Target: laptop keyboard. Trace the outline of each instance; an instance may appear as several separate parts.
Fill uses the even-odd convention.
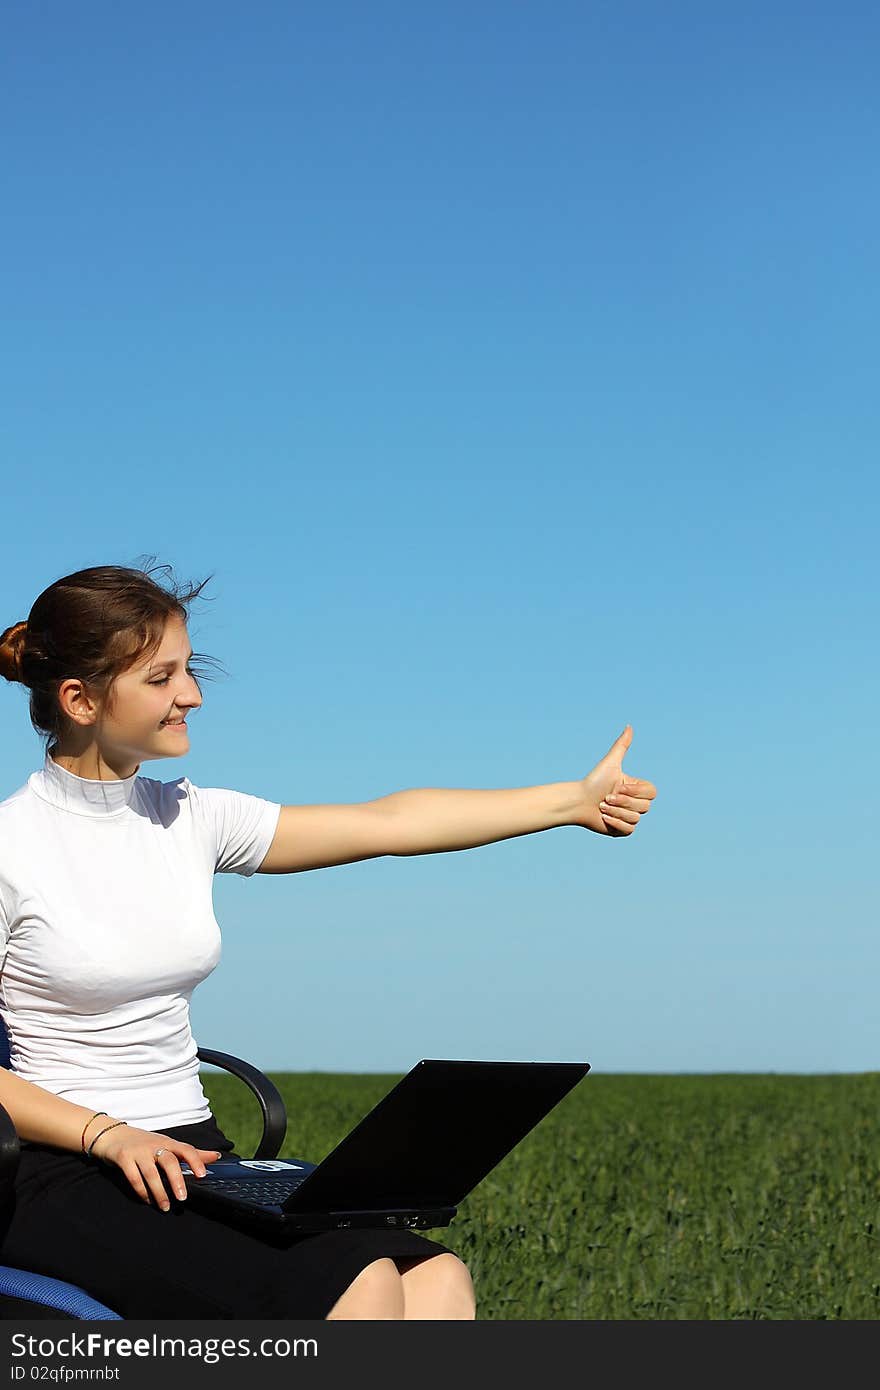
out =
[[[280,1179],[241,1180],[222,1178],[210,1181],[209,1190],[258,1205],[274,1204],[281,1205],[284,1201],[303,1181],[304,1177]]]

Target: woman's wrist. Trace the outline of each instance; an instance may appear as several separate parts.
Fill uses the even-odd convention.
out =
[[[101,1117],[107,1117],[108,1112],[99,1111],[92,1114],[83,1127],[81,1138],[81,1148],[84,1153],[86,1152],[86,1133],[95,1120]]]
[[[87,1156],[93,1156],[100,1159],[100,1155],[92,1154],[97,1142],[108,1130],[112,1130],[121,1125],[127,1125],[125,1121],[110,1119],[108,1123],[101,1127],[91,1140],[86,1150]]]

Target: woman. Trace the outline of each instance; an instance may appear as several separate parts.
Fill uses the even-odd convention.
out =
[[[28,617],[0,635],[0,674],[29,688],[31,722],[46,742],[43,767],[0,805],[0,1008],[10,1041],[10,1070],[0,1070],[0,1098],[23,1140],[14,1198],[0,1228],[3,1261],[75,1283],[128,1318],[474,1319],[474,1289],[466,1265],[445,1246],[408,1230],[337,1230],[275,1240],[229,1227],[188,1208],[180,1163],[203,1176],[206,1164],[234,1151],[205,1098],[189,1018],[189,997],[220,959],[220,936],[210,897],[213,873],[289,873],[369,858],[465,848],[562,824],[578,824],[606,835],[629,835],[656,795],[652,784],[622,777],[620,763],[632,735],[628,727],[596,769],[581,781],[507,791],[414,790],[355,805],[286,806],[234,790],[196,787],[185,776],[167,783],[139,775],[142,763],[188,752],[187,716],[203,703],[187,632],[188,606],[204,586],[168,591],[143,570],[102,565],[58,579],[37,598]]]

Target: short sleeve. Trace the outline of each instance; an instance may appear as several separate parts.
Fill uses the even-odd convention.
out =
[[[189,783],[189,791],[198,815],[203,820],[215,851],[214,873],[235,873],[248,877],[256,872],[270,848],[280,816],[281,805],[254,795],[229,789],[196,787]]]
[[[0,891],[0,971],[5,961],[10,933],[9,924],[9,919],[2,891]]]

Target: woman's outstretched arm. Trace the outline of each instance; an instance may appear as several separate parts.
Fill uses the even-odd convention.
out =
[[[623,775],[622,760],[633,738],[629,725],[587,777],[575,781],[499,790],[424,788],[400,791],[369,802],[345,805],[283,806],[273,841],[258,873],[290,873],[342,864],[385,855],[416,855],[466,849],[567,824],[615,837],[630,835],[657,795],[653,783]]]

